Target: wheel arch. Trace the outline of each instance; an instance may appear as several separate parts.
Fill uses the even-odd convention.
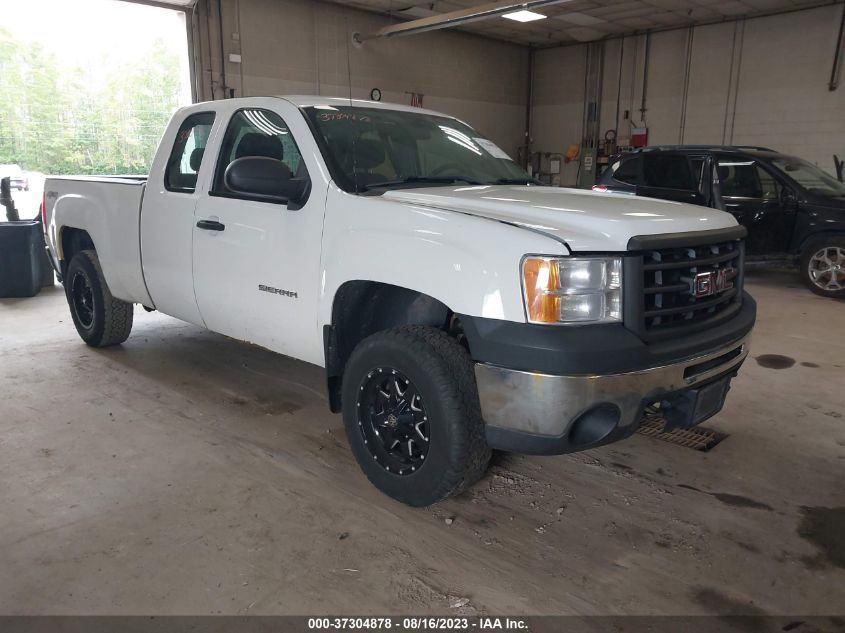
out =
[[[405,325],[426,325],[445,330],[460,338],[460,326],[454,313],[445,303],[420,291],[387,283],[364,280],[352,280],[344,283],[339,287],[332,302],[331,322],[323,326],[325,361],[330,409],[336,413],[341,411],[341,384],[345,365],[356,345],[369,336],[377,332]]]
[[[808,246],[812,243],[820,239],[829,238],[845,238],[845,229],[839,230],[841,229],[824,229],[810,233],[803,237],[799,245],[797,252],[797,256],[799,257],[803,256]]]
[[[64,276],[73,257],[79,252],[83,250],[97,250],[94,242],[90,235],[86,230],[70,226],[62,226],[59,231],[59,259],[62,275]]]

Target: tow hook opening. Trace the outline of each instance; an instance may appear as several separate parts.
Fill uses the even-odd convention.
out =
[[[569,441],[572,446],[579,448],[598,443],[607,438],[618,426],[621,416],[621,411],[615,404],[604,403],[595,406],[583,413],[572,423],[569,433]]]

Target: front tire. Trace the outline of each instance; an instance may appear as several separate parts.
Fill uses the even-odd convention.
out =
[[[803,283],[813,292],[821,296],[841,299],[845,298],[845,237],[832,235],[819,238],[809,243],[802,253],[800,260],[800,272]]]
[[[133,322],[133,304],[114,298],[106,283],[96,252],[92,250],[82,250],[72,258],[64,280],[66,294],[74,324],[80,336],[91,347],[104,347],[122,343],[129,337]]]
[[[373,485],[392,498],[412,506],[427,506],[463,491],[484,474],[491,454],[485,438],[472,361],[464,348],[444,332],[433,327],[406,326],[373,334],[355,348],[346,366],[343,379],[343,414],[346,431],[352,450],[360,466]]]

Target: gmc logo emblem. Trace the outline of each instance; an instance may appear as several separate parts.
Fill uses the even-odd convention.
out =
[[[720,293],[733,287],[733,283],[729,280],[729,276],[734,272],[734,268],[725,268],[714,271],[697,274],[692,281],[691,293],[694,297],[699,298],[710,296]]]

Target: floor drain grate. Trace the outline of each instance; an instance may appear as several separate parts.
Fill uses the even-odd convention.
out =
[[[705,452],[710,450],[728,436],[713,430],[702,427],[677,428],[667,432],[663,431],[665,420],[658,416],[645,416],[637,432],[643,435],[688,448]]]

